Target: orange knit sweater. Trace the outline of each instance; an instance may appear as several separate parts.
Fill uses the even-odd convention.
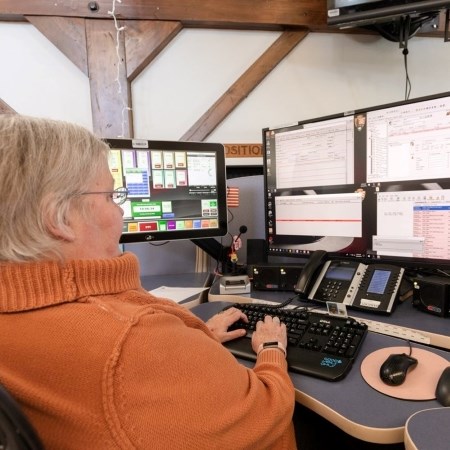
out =
[[[294,405],[294,390],[287,372],[286,362],[278,350],[262,352],[254,368],[249,369],[240,364],[214,337],[205,324],[190,312],[170,301],[156,298],[143,290],[140,284],[138,261],[131,253],[109,260],[79,260],[61,265],[55,262],[24,263],[0,263],[0,379],[19,401],[40,435],[47,449],[101,450],[116,449],[295,449],[295,441],[291,419]]]

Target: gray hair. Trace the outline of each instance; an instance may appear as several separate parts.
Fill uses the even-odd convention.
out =
[[[0,261],[34,261],[42,259],[60,259],[59,239],[50,232],[47,225],[50,222],[61,228],[65,227],[66,216],[69,209],[80,200],[76,198],[96,176],[109,153],[109,146],[88,130],[80,126],[60,121],[9,114],[0,115]]]

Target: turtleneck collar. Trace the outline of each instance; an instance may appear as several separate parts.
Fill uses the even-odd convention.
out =
[[[109,259],[89,260],[75,260],[62,263],[50,261],[19,263],[0,263],[0,313],[30,310],[73,301],[86,296],[116,293],[131,289],[139,289],[141,285],[139,275],[139,265],[136,256],[131,253],[125,253],[117,257]]]

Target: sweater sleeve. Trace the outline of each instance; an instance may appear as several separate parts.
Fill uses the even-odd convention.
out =
[[[294,388],[287,372],[287,365],[282,353],[275,349],[262,352],[254,368],[250,369],[238,363],[228,350],[200,328],[188,326],[180,317],[161,311],[143,315],[124,331],[122,340],[117,345],[106,370],[103,395],[106,414],[111,431],[124,446],[146,449],[171,448],[196,448],[221,449],[226,448],[253,449],[258,448],[295,449],[295,440],[293,436],[292,417],[295,399]]]

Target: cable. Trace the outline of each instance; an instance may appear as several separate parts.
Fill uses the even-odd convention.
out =
[[[277,309],[281,309],[287,306],[300,295],[297,294],[292,297],[289,298],[283,302],[279,304],[271,305],[265,305],[268,306],[270,308]]]
[[[153,242],[149,242],[148,244],[153,246],[157,246],[155,247],[166,245],[170,243],[170,241],[165,241],[163,242],[158,244]]]
[[[407,48],[403,48],[404,61],[405,73],[406,77],[405,86],[405,100],[408,100],[410,96],[411,90],[411,84],[408,71],[407,61],[407,57],[409,52]]]
[[[116,66],[117,73],[115,81],[117,85],[117,93],[122,103],[122,109],[121,113],[122,117],[122,133],[119,138],[125,137],[125,131],[126,118],[125,116],[127,112],[132,110],[125,102],[124,97],[120,94],[122,94],[121,78],[120,76],[121,68],[123,64],[120,54],[120,34],[125,30],[125,26],[119,26],[115,11],[116,6],[116,2],[121,4],[122,0],[113,0],[112,5],[112,10],[108,11],[108,15],[112,16],[116,32],[116,44],[117,68]]]
[[[411,38],[415,36],[424,24],[433,20],[439,16],[439,11],[432,11],[423,13],[416,17],[412,17],[408,14],[400,17],[395,21],[367,26],[366,28],[375,30],[386,39],[390,41],[399,43],[400,48],[403,48],[404,64],[406,77],[405,88],[405,100],[409,99],[411,92],[412,85],[409,76],[407,62],[407,57],[409,53],[408,48],[408,43]]]
[[[401,17],[400,22],[400,37],[399,41],[400,45],[400,48],[403,48],[404,62],[406,80],[405,85],[405,100],[408,100],[410,95],[411,89],[411,84],[408,71],[407,58],[409,53],[408,46],[408,42],[411,36],[411,17],[408,15],[404,17]],[[419,26],[416,30],[417,30],[421,27]]]
[[[409,347],[409,355],[407,356],[411,356],[412,352],[412,345],[410,340],[408,339],[405,341],[408,343]]]

